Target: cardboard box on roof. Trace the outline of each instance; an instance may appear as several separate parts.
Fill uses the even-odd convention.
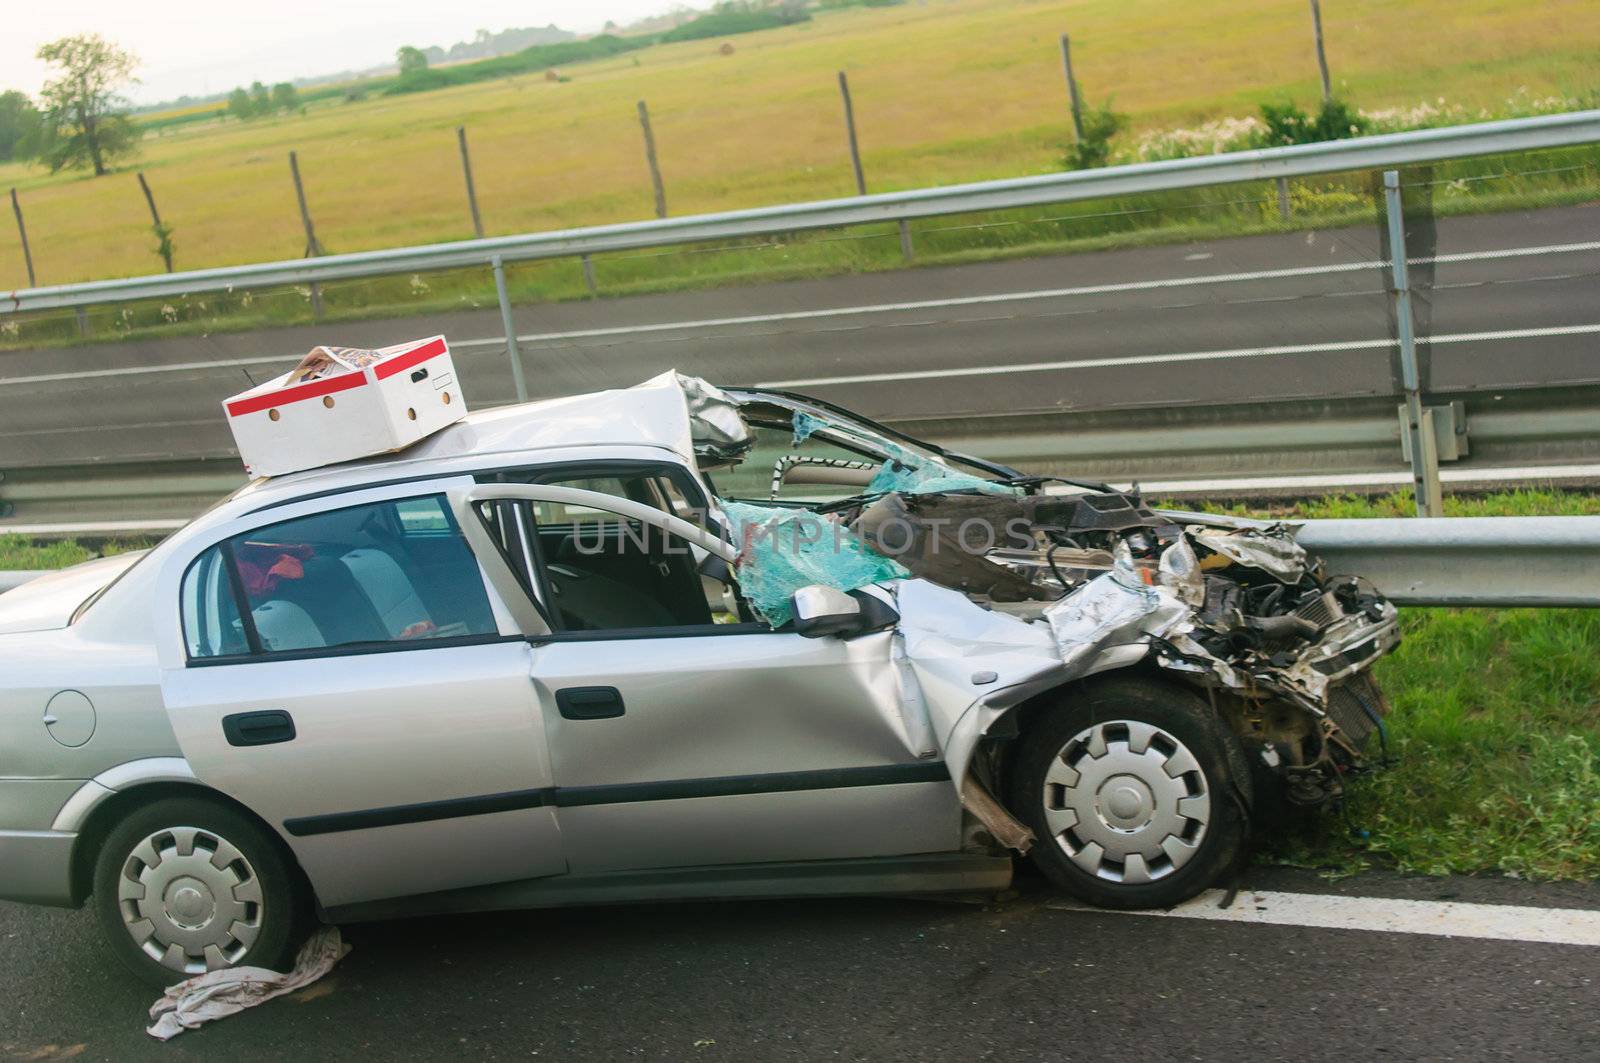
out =
[[[461,419],[467,411],[443,335],[373,350],[320,346],[314,349],[290,372],[224,401],[225,413],[247,472],[254,477],[274,476],[400,450]]]

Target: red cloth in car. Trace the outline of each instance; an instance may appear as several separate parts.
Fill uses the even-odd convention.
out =
[[[304,563],[315,556],[315,548],[306,544],[275,544],[247,542],[236,548],[235,554],[241,580],[248,595],[254,602],[273,592],[281,581],[304,578]]]

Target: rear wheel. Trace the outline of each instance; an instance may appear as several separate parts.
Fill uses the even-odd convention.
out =
[[[218,803],[188,798],[170,798],[151,803],[128,816],[106,839],[96,862],[93,906],[110,949],[125,966],[148,982],[165,985],[212,970],[245,965],[282,969],[291,959],[297,943],[302,903],[294,871],[275,839],[252,820]]]
[[[1038,718],[1024,737],[1012,775],[1013,809],[1038,837],[1030,857],[1057,887],[1090,903],[1115,908],[1167,907],[1213,885],[1236,859],[1244,839],[1250,780],[1242,752],[1205,701],[1185,688],[1138,677],[1117,677],[1087,683],[1073,692],[1070,701]]]

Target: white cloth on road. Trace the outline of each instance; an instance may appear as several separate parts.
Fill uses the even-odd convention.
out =
[[[312,984],[328,973],[351,949],[343,943],[338,927],[322,927],[302,948],[291,971],[282,973],[259,967],[238,967],[207,972],[170,987],[149,1011],[154,1024],[146,1032],[163,1042],[207,1022],[225,1017]]]

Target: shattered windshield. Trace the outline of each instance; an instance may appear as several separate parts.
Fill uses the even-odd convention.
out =
[[[751,429],[753,444],[738,467],[717,472],[718,494],[731,498],[811,505],[895,490],[1008,490],[993,481],[1016,474],[1014,470],[955,455],[862,418],[812,400],[774,393],[730,390],[730,394],[741,402],[740,412]]]

